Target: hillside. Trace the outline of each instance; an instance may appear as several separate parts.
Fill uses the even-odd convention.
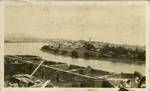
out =
[[[20,33],[14,33],[16,34],[12,33],[10,34],[5,34],[5,38],[4,42],[7,43],[16,43],[20,42],[18,43],[25,42],[44,42],[45,39],[37,38],[26,34]]]

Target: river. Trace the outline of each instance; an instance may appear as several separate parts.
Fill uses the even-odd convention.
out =
[[[144,74],[145,74],[145,64],[133,63],[128,62],[128,63],[121,62],[121,60],[120,60],[116,62],[105,60],[96,60],[88,59],[90,60],[85,59],[77,58],[79,59],[74,59],[70,57],[57,56],[49,53],[47,53],[40,51],[40,48],[45,44],[43,43],[5,43],[5,49],[4,47],[5,55],[36,55],[42,57],[42,58],[50,61],[61,62],[70,64],[74,64],[82,66],[90,66],[96,69],[99,69],[107,71],[119,73],[122,72],[132,73],[130,72],[138,71]]]

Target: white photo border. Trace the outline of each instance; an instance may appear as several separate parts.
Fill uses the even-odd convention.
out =
[[[145,26],[146,32],[145,36],[146,40],[146,88],[142,89],[142,88],[133,89],[133,90],[138,91],[150,91],[150,61],[150,36],[150,2],[148,1],[114,1],[43,1],[25,0],[20,0],[16,1],[0,1],[0,61],[0,73],[1,71],[0,80],[1,80],[0,85],[1,86],[0,89],[2,91],[21,91],[19,90],[26,91],[79,91],[77,90],[84,91],[118,91],[118,88],[5,88],[4,85],[4,30],[5,32],[4,26],[5,18],[4,11],[5,13],[4,7],[8,5],[145,5],[145,11],[146,9],[145,16],[145,20],[146,24]]]

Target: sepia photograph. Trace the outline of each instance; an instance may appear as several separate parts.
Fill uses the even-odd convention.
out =
[[[146,15],[146,5],[122,4],[117,5],[89,4],[37,4],[23,4],[21,5],[5,5],[4,10],[5,21],[4,24],[5,31],[4,32],[4,87],[9,88],[77,88],[120,88],[120,91],[129,91],[128,88],[146,88],[146,20],[145,21]]]

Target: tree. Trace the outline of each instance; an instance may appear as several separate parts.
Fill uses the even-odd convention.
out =
[[[94,49],[95,49],[94,45],[91,44],[87,42],[84,44],[85,49],[89,50]]]
[[[71,53],[71,57],[76,58],[78,58],[78,54],[74,49]]]

